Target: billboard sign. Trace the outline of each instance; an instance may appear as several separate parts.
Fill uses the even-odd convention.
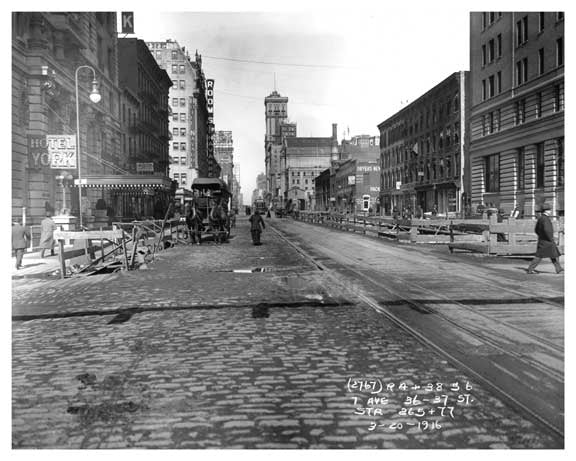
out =
[[[153,173],[154,171],[154,163],[152,162],[148,162],[144,163],[136,163],[136,172],[139,173]]]
[[[121,19],[122,33],[129,34],[134,34],[134,12],[122,12],[121,15]]]
[[[76,135],[46,135],[46,141],[48,153],[50,156],[50,168],[55,169],[73,169],[77,168],[76,155]]]

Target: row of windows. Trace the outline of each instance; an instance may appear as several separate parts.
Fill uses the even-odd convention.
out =
[[[185,107],[186,105],[186,98],[172,98],[172,107]]]
[[[500,70],[496,74],[492,75],[487,78],[482,80],[482,100],[484,101],[493,97],[501,93],[503,89],[502,86],[502,74]],[[516,86],[520,86],[528,81],[529,75],[528,58],[524,57],[516,62],[515,69],[515,82]],[[556,42],[556,66],[560,66],[564,65],[564,47],[563,38],[559,38]],[[543,75],[545,71],[545,53],[544,48],[538,49],[538,76]]]
[[[174,164],[186,165],[187,163],[187,157],[183,156],[184,157],[179,157],[171,156],[170,159],[171,159],[171,163]]]
[[[496,59],[502,57],[502,35],[498,33],[496,39],[490,39],[487,43],[482,45],[482,67],[492,62]]]
[[[384,172],[382,177],[383,179],[383,187],[386,189],[395,188],[397,182],[401,182],[405,184],[418,182],[421,183],[437,180],[452,180],[460,177],[460,164],[458,156],[453,156],[449,158],[440,159],[436,162],[410,166],[412,167],[400,167],[393,171]]]
[[[487,26],[491,25],[498,19],[502,17],[502,12],[483,12],[482,15],[482,30],[485,30]]]
[[[498,153],[484,157],[484,170],[485,192],[499,192],[501,187],[500,180],[500,154]],[[544,143],[537,143],[535,157],[533,161],[534,169],[534,187],[539,190],[546,186],[544,150]],[[529,164],[524,147],[520,147],[516,153],[516,189],[521,191],[526,189],[527,167]],[[564,138],[560,138],[556,140],[556,156],[555,160],[556,174],[556,187],[563,187],[565,183],[564,173],[565,171],[564,146]]]
[[[178,90],[176,89],[184,90],[186,87],[186,81],[184,80],[173,80],[173,85],[171,88],[171,90]]]
[[[516,22],[515,33],[516,47],[523,45],[528,41],[528,16],[524,16]],[[540,11],[538,19],[538,32],[540,33],[544,31],[546,14]],[[564,12],[556,12],[556,21],[558,22],[564,19]]]
[[[171,68],[172,74],[184,74],[186,73],[184,64],[172,64]]]
[[[460,141],[460,124],[457,123],[453,126],[448,126],[439,132],[438,136],[434,133],[428,134],[416,143],[409,149],[402,147],[396,147],[383,155],[384,169],[408,161],[411,156],[411,152],[416,155],[428,154],[436,152],[443,149],[451,147],[452,145],[457,146]]]
[[[186,122],[186,113],[173,113],[172,116],[172,121],[176,122],[180,121],[181,122]]]
[[[186,136],[186,128],[178,128],[174,127],[173,130],[173,135],[174,137],[179,136]]]
[[[182,143],[174,142],[172,144],[173,150],[179,150],[186,151],[186,143]]]
[[[460,102],[457,94],[443,103],[437,103],[419,113],[411,120],[401,120],[394,126],[384,132],[379,144],[385,147],[409,136],[417,134],[418,132],[428,128],[433,124],[444,121],[444,120],[459,112],[459,106]],[[388,140],[384,139],[384,134],[387,134]]]
[[[552,88],[552,95],[543,91],[537,92],[533,97],[520,99],[514,102],[513,120],[510,119],[510,115],[503,119],[501,109],[496,110],[482,116],[481,123],[482,137],[500,131],[507,126],[517,126],[526,123],[530,116],[536,119],[541,118],[545,112],[556,112],[564,110],[564,95],[560,85],[554,85]]]
[[[173,179],[177,181],[180,185],[186,185],[187,183],[187,173],[174,173],[173,175]]]

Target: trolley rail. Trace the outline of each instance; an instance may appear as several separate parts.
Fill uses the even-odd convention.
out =
[[[492,306],[504,304],[497,298],[487,299],[484,306],[472,299],[474,292],[466,299],[458,300],[433,290],[413,277],[402,276],[401,270],[380,272],[372,266],[370,271],[365,270],[367,262],[356,255],[346,254],[347,265],[342,263],[342,252],[327,244],[317,246],[317,241],[313,242],[314,248],[300,242],[296,244],[297,235],[269,226],[290,245],[328,274],[339,285],[346,284],[358,299],[448,359],[479,382],[493,390],[497,395],[540,424],[556,437],[564,438],[564,411],[563,407],[564,385],[564,352],[563,341],[554,341],[521,324],[523,312],[498,312]],[[563,297],[528,296],[524,293],[499,283],[499,293],[510,297],[509,302],[519,305],[527,300],[532,310],[541,311],[543,307],[555,316],[563,316]],[[494,279],[458,273],[462,280],[475,284],[477,292],[494,290]],[[476,350],[468,352],[461,350],[462,344],[476,344]],[[328,240],[324,234],[322,241]]]

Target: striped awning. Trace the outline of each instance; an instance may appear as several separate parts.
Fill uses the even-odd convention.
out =
[[[88,188],[93,188],[142,189],[146,188],[151,189],[170,189],[171,185],[171,179],[165,176],[145,175],[88,175],[74,182],[76,186]]]

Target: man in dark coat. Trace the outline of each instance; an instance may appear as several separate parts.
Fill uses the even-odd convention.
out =
[[[28,230],[17,222],[13,222],[12,227],[12,246],[15,253],[16,259],[16,269],[20,269],[22,266],[22,261],[24,253],[27,247],[27,243],[30,239],[30,234]]]
[[[249,218],[251,225],[251,230],[252,240],[254,245],[261,245],[260,238],[261,233],[265,226],[264,221],[258,210],[255,210],[253,215]]]
[[[535,228],[535,232],[538,236],[537,251],[527,270],[528,275],[536,273],[535,269],[540,262],[542,258],[550,258],[556,270],[556,273],[560,273],[564,271],[558,260],[560,253],[554,241],[553,226],[550,220],[549,215],[550,206],[544,202],[539,209],[541,213],[537,221]]]

